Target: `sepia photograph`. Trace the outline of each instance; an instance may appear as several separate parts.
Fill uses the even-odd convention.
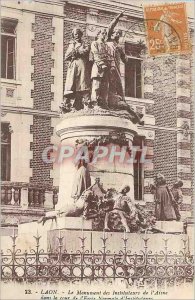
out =
[[[15,0],[1,0],[1,238],[1,273],[0,296],[2,300],[114,300],[191,300],[195,299],[194,270],[194,169],[195,165],[194,118],[194,44],[194,0]]]

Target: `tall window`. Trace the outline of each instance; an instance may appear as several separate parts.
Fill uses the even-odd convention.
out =
[[[139,136],[136,136],[133,141],[133,146],[137,146],[139,150],[137,151],[135,159],[138,161],[133,165],[134,169],[134,196],[135,200],[143,200],[143,179],[144,181],[143,174],[143,163],[140,162],[141,154],[142,154],[142,150],[144,143],[143,138]]]
[[[9,181],[10,179],[10,175],[11,157],[11,136],[9,123],[1,123],[1,180],[4,181]]]
[[[2,19],[1,24],[1,78],[11,79],[15,79],[15,75],[16,71],[15,69],[16,65],[15,59],[16,61],[16,21],[9,19]]]
[[[141,98],[142,96],[142,89],[141,70],[141,60],[139,59],[133,58],[129,58],[128,61],[125,66],[125,96],[130,97],[137,98]]]

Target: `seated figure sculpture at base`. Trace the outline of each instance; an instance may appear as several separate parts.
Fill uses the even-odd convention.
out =
[[[127,220],[128,215],[135,216],[136,211],[135,209],[135,205],[127,194],[130,190],[130,187],[127,185],[123,186],[120,191],[116,196],[114,200],[114,204],[113,209],[109,212],[106,213],[104,225],[104,230],[109,231],[110,231],[109,227],[108,226],[109,216],[111,212],[114,212],[118,214],[124,227],[126,232],[130,232],[130,229],[128,225]]]
[[[148,213],[145,209],[134,203],[127,194],[131,188],[129,186],[125,186],[121,188],[120,192],[118,192],[114,189],[105,190],[100,182],[100,178],[96,178],[95,183],[89,187],[89,188],[82,192],[82,195],[73,203],[69,204],[57,211],[51,212],[43,217],[39,219],[38,223],[42,223],[43,226],[47,220],[57,220],[57,218],[70,217],[81,217],[87,220],[92,220],[93,230],[103,231],[101,230],[110,231],[119,231],[134,232],[142,232],[146,230],[152,233],[159,232],[155,230],[155,218],[152,211]]]
[[[180,221],[181,217],[180,211],[180,207],[183,201],[183,196],[181,188],[182,188],[183,184],[183,183],[180,179],[179,181],[175,182],[171,190],[171,191],[174,197],[175,201],[174,203],[173,203],[175,211],[177,221]]]

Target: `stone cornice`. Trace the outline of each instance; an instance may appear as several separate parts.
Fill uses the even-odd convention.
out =
[[[22,216],[37,216],[39,217],[43,215],[48,210],[45,208],[35,208],[31,207],[27,209],[24,209],[20,206],[2,205],[1,206],[1,211],[3,215],[7,214],[9,215],[14,213],[14,215],[19,215],[19,217],[22,213]]]
[[[159,130],[168,131],[179,132],[181,131],[181,127],[177,128],[166,127],[154,125],[148,125],[142,126],[138,125],[139,130],[140,129],[149,130]],[[189,129],[189,133],[192,134],[193,134],[193,129]]]
[[[109,12],[119,13],[123,10],[125,10],[125,15],[137,18],[142,19],[144,18],[143,7],[140,5],[130,4],[130,1],[125,2],[121,2],[117,0],[92,0],[94,1],[88,0],[59,0],[60,2],[67,3],[75,5],[77,5],[93,9],[99,10],[103,10]],[[189,22],[191,30],[192,29],[194,29],[194,18],[190,17],[188,17]]]
[[[125,10],[125,15],[132,16],[134,17],[143,19],[143,11],[141,7],[141,6],[134,5],[127,3],[114,2],[109,0],[105,1],[106,0],[97,0],[93,1],[89,0],[68,0],[66,1],[60,0],[66,3],[82,6],[83,6],[95,9],[106,11],[110,12],[119,13],[123,10]]]
[[[17,7],[9,4],[8,2],[2,1],[1,6],[3,8],[8,8],[20,10],[28,12],[36,12],[38,8],[33,8],[33,6],[28,8],[27,3],[36,2],[37,4],[39,3],[44,5],[45,4],[53,6],[57,6],[60,8],[61,12],[56,14],[52,7],[52,12],[45,11],[45,14],[57,16],[55,17],[64,17],[63,10],[64,9],[59,6],[63,7],[66,3],[85,7],[89,9],[101,10],[114,13],[118,13],[122,11],[123,10],[125,10],[125,15],[140,19],[144,19],[143,8],[139,5],[131,4],[123,2],[122,3],[114,0],[92,0],[94,1],[88,0],[26,0],[26,4],[22,6],[23,5],[21,5]],[[188,17],[189,23],[191,29],[194,30],[194,20],[192,17]],[[41,12],[44,13],[44,11]]]
[[[2,105],[1,110],[4,113],[14,113],[21,114],[35,115],[48,117],[52,117],[59,118],[60,116],[59,112],[55,111],[45,111],[37,110],[30,108],[22,107],[6,106]]]
[[[18,3],[19,2],[14,0],[10,1],[10,0],[6,2],[7,1],[3,0],[1,1],[1,5],[2,11],[10,10],[20,12],[35,13],[39,13],[60,18],[64,18],[63,8],[64,4],[64,2],[59,0],[49,1],[51,0],[26,0],[22,2]]]
[[[133,102],[137,105],[143,105],[150,104],[154,104],[154,100],[150,99],[140,98],[126,97],[125,96],[125,100],[128,101]]]
[[[107,1],[103,0],[92,0],[94,1],[88,0],[38,0],[26,0],[23,6],[21,3],[20,6],[12,5],[11,6],[9,2],[4,1],[1,4],[2,7],[6,7],[14,9],[24,10],[30,12],[30,4],[34,2],[39,3],[55,6],[62,6],[68,3],[70,4],[82,6],[88,8],[100,10],[117,13],[121,12],[121,10],[126,10],[125,13],[127,15],[143,19],[143,11],[141,7],[141,6],[132,5],[127,3],[128,4],[117,2],[113,3],[112,1],[108,0]],[[32,12],[33,10],[34,9],[32,5]],[[28,8],[28,4],[29,2],[29,6]],[[55,11],[53,14],[55,15]]]

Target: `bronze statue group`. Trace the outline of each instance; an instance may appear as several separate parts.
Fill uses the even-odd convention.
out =
[[[107,29],[102,27],[97,33],[94,41],[90,43],[82,40],[83,32],[80,28],[74,28],[72,32],[72,40],[69,45],[65,54],[65,59],[68,63],[64,94],[64,101],[62,104],[61,109],[62,113],[73,112],[83,109],[93,109],[97,110],[101,109],[112,110],[124,110],[128,112],[129,116],[133,123],[144,124],[142,120],[143,115],[135,112],[125,101],[123,88],[120,71],[120,59],[125,64],[128,60],[128,59],[124,51],[119,42],[122,32],[120,29],[115,29],[118,22],[123,13],[120,13],[110,24]]]
[[[74,205],[67,210],[62,209],[60,213],[61,215],[70,216],[82,216],[86,219],[93,219],[94,229],[110,231],[108,230],[124,230],[127,232],[141,232],[147,230],[147,231],[156,232],[155,227],[156,221],[171,221],[175,220],[180,221],[181,217],[179,209],[183,199],[181,187],[183,186],[183,181],[177,181],[170,189],[167,184],[164,175],[158,173],[155,179],[155,185],[150,185],[151,194],[154,194],[154,211],[147,211],[146,208],[141,206],[138,201],[134,201],[128,194],[130,191],[130,186],[128,185],[123,186],[119,191],[112,189],[105,190],[99,178],[96,178],[95,183],[91,185],[90,175],[88,169],[87,164],[79,162],[72,191],[72,197],[74,200]]]
[[[130,185],[125,185],[118,191],[112,188],[106,190],[100,180],[100,178],[96,178],[94,184],[91,184],[91,179],[88,167],[84,160],[80,160],[78,164],[72,189],[71,197],[74,199],[68,206],[62,208],[58,211],[54,212],[53,216],[46,216],[40,219],[39,222],[44,224],[48,219],[55,219],[58,217],[82,217],[87,220],[91,219],[93,222],[93,230],[117,231],[136,232],[146,232],[144,231],[155,233],[160,232],[160,230],[155,228],[156,221],[180,221],[181,217],[180,212],[180,206],[183,200],[182,190],[183,182],[179,181],[175,182],[171,188],[167,185],[164,175],[157,173],[155,180],[155,185],[150,185],[151,194],[154,194],[154,210],[147,211],[147,207],[140,205],[138,201],[134,201],[128,194],[130,191]]]

